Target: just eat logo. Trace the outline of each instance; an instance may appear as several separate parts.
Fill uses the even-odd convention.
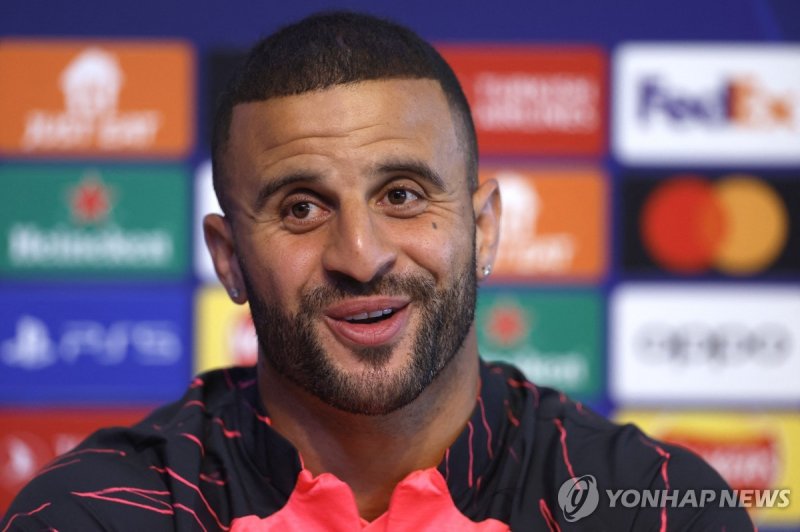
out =
[[[3,126],[0,130],[0,153],[30,157],[77,156],[127,157],[132,155],[162,157],[184,156],[191,149],[194,133],[194,56],[189,44],[179,41],[11,40],[0,42],[0,114],[3,118]]]

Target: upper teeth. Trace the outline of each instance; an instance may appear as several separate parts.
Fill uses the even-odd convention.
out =
[[[392,313],[391,307],[386,309],[373,311],[369,313],[365,312],[355,315],[346,317],[345,320],[349,321],[353,321],[364,320],[370,318],[374,318],[378,317]]]

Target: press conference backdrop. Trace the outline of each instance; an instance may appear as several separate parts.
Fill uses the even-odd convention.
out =
[[[132,423],[158,404],[178,398],[195,373],[223,365],[255,363],[257,344],[247,308],[232,305],[215,279],[199,230],[202,215],[219,209],[212,191],[208,140],[215,98],[249,44],[282,25],[320,9],[353,8],[393,18],[434,41],[460,77],[474,113],[481,151],[480,179],[497,178],[503,195],[502,241],[494,274],[481,290],[476,324],[483,356],[515,363],[539,384],[555,386],[616,420],[637,422],[654,436],[686,445],[707,458],[735,488],[791,488],[791,507],[753,509],[753,518],[765,529],[800,529],[800,9],[794,1],[521,2],[464,6],[457,2],[307,2],[304,6],[273,2],[131,2],[6,0],[0,7],[0,483],[0,512],[23,483],[55,455],[66,451],[97,426]]]

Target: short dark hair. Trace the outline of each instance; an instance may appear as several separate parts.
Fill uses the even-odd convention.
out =
[[[310,16],[294,24],[284,27],[255,45],[220,97],[214,121],[212,143],[212,159],[214,187],[223,210],[228,213],[228,203],[223,185],[223,162],[229,139],[233,109],[237,104],[265,100],[276,97],[300,94],[337,85],[370,80],[395,79],[432,79],[438,81],[448,101],[461,146],[465,153],[468,185],[472,191],[477,187],[477,141],[469,105],[454,72],[434,47],[410,30],[395,23],[369,15],[347,12],[328,12]]]

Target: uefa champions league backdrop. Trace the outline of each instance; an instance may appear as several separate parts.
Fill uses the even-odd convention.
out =
[[[211,187],[209,136],[215,98],[250,43],[283,25],[320,9],[351,8],[394,18],[435,43],[454,68],[472,105],[481,151],[480,179],[497,178],[503,195],[502,242],[492,279],[482,287],[476,321],[481,354],[518,365],[537,383],[555,386],[615,420],[636,422],[654,436],[688,446],[708,459],[735,489],[792,489],[791,507],[752,509],[762,529],[800,529],[800,102],[800,3],[790,0],[577,1],[441,2],[180,2],[141,0],[136,2],[5,0],[0,8],[0,512],[34,471],[99,426],[132,423],[155,405],[178,398],[195,373],[223,365],[255,363],[257,345],[247,308],[232,305],[215,279],[199,231],[201,215],[219,209]]]

